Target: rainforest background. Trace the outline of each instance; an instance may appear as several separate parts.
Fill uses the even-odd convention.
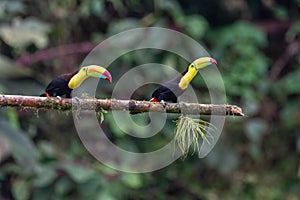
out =
[[[167,28],[182,32],[204,45],[209,52],[218,62],[218,68],[223,78],[226,90],[228,104],[234,104],[242,107],[247,117],[227,117],[220,139],[208,156],[200,160],[195,153],[184,159],[179,159],[170,165],[160,170],[143,174],[131,174],[113,170],[100,163],[89,154],[82,144],[76,132],[71,113],[53,111],[7,108],[0,108],[0,199],[10,200],[41,199],[165,199],[169,200],[178,199],[186,200],[197,199],[280,199],[295,200],[300,199],[300,85],[300,20],[299,16],[300,0],[183,0],[171,1],[155,0],[151,1],[133,0],[124,1],[110,0],[45,0],[0,0],[0,94],[38,95],[43,92],[47,84],[58,75],[78,69],[85,56],[101,41],[115,34],[132,28],[154,26]],[[151,139],[143,141],[128,136],[116,126],[111,115],[107,112],[102,126],[108,131],[108,136],[115,144],[133,151],[144,151],[157,148],[169,141],[173,136],[175,123],[170,119],[162,132]],[[188,64],[169,52],[141,52],[132,52],[120,57],[110,69],[115,81],[124,73],[134,66],[151,62],[169,64],[181,72]],[[191,85],[197,90],[202,103],[211,103],[202,76],[196,76]],[[114,85],[102,82],[99,88],[99,96],[105,98],[110,96]],[[149,99],[154,88],[150,86],[136,92],[140,100]],[[133,117],[141,124],[148,124],[147,117]],[[160,76],[162,72],[154,71],[148,76]]]

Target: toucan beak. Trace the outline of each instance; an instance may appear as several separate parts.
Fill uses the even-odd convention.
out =
[[[214,58],[208,57],[204,57],[200,58],[196,60],[193,62],[195,66],[196,69],[199,70],[212,64],[217,64],[217,62]]]
[[[87,73],[89,76],[105,79],[109,80],[110,84],[112,81],[112,77],[108,70],[105,69],[105,68],[98,66],[89,66],[88,69]]]
[[[213,64],[217,64],[217,61],[215,59],[211,58],[210,57],[210,62]]]
[[[107,71],[104,71],[103,75],[105,78],[105,79],[109,80],[110,84],[112,81],[112,77],[110,73],[108,72],[110,71],[105,70]]]

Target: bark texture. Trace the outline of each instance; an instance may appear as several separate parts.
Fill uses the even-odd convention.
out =
[[[72,105],[80,106],[80,109],[93,110],[97,111],[101,111],[102,109],[107,110],[130,111],[134,113],[153,112],[180,113],[185,114],[198,115],[196,114],[205,115],[227,115],[244,116],[241,108],[237,106],[233,105],[220,105],[208,104],[186,103],[167,103],[165,104],[146,101],[129,100],[107,99],[99,99],[93,98],[79,99],[71,98],[73,99],[62,98],[61,102],[58,98],[52,97],[20,96],[22,95],[0,95],[0,107],[8,107],[31,108],[40,109],[65,110],[72,110]]]

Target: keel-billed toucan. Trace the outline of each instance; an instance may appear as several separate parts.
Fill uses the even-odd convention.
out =
[[[187,89],[188,85],[196,75],[200,69],[212,64],[217,64],[216,60],[212,58],[208,57],[203,57],[198,59],[197,59],[188,66],[178,77],[163,84],[157,89],[153,92],[151,102],[170,102],[177,103],[177,97],[179,96]]]
[[[105,68],[95,65],[88,65],[90,66],[85,66],[78,70],[73,73],[64,74],[59,76],[50,82],[46,88],[46,92],[40,95],[41,96],[54,97],[60,97],[64,95],[65,95],[66,98],[71,98],[71,94],[72,90],[80,86],[84,80],[88,78],[89,77],[94,77],[99,78],[106,79],[112,82],[112,77],[110,73]]]

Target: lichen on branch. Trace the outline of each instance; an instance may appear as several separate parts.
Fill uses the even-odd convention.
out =
[[[108,111],[113,110],[124,111],[128,111],[136,113],[151,112],[160,112],[196,115],[224,115],[244,116],[242,109],[237,106],[233,105],[219,105],[209,104],[187,103],[167,103],[165,104],[146,101],[129,100],[109,99],[98,99],[94,98],[76,99],[74,98],[70,99],[64,98],[60,101],[58,98],[52,97],[22,96],[23,95],[0,95],[0,107],[12,107],[27,108],[44,109],[69,111],[73,109],[72,108],[73,103],[80,104],[80,109],[91,110],[95,110],[96,112],[106,110]]]

